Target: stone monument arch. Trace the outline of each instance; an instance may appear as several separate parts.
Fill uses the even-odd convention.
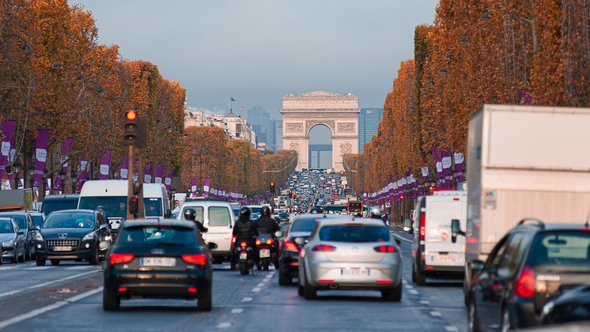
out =
[[[309,167],[308,153],[309,143],[309,136],[311,129],[317,125],[324,125],[330,129],[332,136],[332,167],[337,171],[344,171],[342,155],[349,153],[358,153],[358,114],[360,110],[358,106],[358,97],[351,94],[343,95],[327,92],[318,91],[294,95],[283,96],[281,112],[283,117],[283,149],[298,151],[298,160],[297,171]]]

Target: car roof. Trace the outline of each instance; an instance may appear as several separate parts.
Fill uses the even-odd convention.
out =
[[[25,214],[29,212],[22,210],[13,210],[11,211],[0,211],[0,215],[10,215],[21,214]]]
[[[526,228],[531,229],[543,231],[560,230],[572,230],[589,229],[584,223],[578,223],[580,224],[574,223],[538,223],[536,224],[520,224],[515,227],[514,230]]]
[[[71,200],[75,200],[79,199],[79,194],[75,194],[59,195],[53,194],[55,195],[49,195],[44,198],[44,200],[64,200],[62,199]]]
[[[159,218],[149,219],[142,219],[128,220],[123,223],[123,228],[133,227],[154,226],[162,225],[169,226],[180,226],[184,227],[195,228],[194,222],[186,221],[187,220],[167,219],[163,218]]]
[[[351,224],[381,226],[386,227],[384,223],[380,219],[362,218],[341,218],[335,217],[337,218],[332,218],[328,219],[328,218],[320,220],[321,226],[328,225],[338,225]]]
[[[95,213],[99,211],[87,209],[68,209],[66,210],[60,210],[52,212],[50,215],[54,214],[67,213]]]
[[[215,205],[221,205],[226,206],[231,208],[231,206],[228,202],[220,200],[210,199],[187,199],[181,204],[181,208],[187,206],[194,206]]]

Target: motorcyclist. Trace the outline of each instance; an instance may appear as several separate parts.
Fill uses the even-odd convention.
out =
[[[256,220],[255,224],[259,234],[271,234],[274,238],[274,233],[280,229],[280,228],[274,219],[271,218],[271,211],[269,207],[265,205],[262,208],[261,212],[261,216]]]
[[[234,226],[232,235],[235,239],[234,245],[238,245],[244,241],[250,244],[253,249],[254,253],[256,253],[254,246],[254,238],[259,234],[257,229],[255,223],[250,220],[251,210],[247,207],[242,207],[237,221]],[[235,269],[235,265],[237,261],[237,257],[235,255],[235,248],[236,247],[232,246],[232,259],[231,266],[232,270]]]
[[[372,219],[378,219],[382,221],[387,225],[387,222],[384,220],[383,219],[380,213],[380,211],[379,207],[375,207],[377,206],[373,207],[372,207],[370,211],[370,216],[368,216]]]
[[[196,212],[194,209],[188,208],[184,210],[184,218],[187,220],[192,221],[194,222],[201,233],[204,233],[208,231],[208,228],[204,227],[201,221],[197,220],[196,219]]]

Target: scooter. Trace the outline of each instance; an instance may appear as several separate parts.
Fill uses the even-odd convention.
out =
[[[248,275],[254,264],[253,250],[251,244],[246,241],[241,241],[235,248],[235,253],[238,258],[237,263],[241,275]]]
[[[276,245],[276,240],[269,234],[260,234],[256,239],[256,245],[258,252],[258,260],[257,267],[267,272],[270,264],[273,263],[278,270],[278,251]]]

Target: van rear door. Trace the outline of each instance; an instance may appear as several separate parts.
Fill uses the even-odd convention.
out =
[[[428,201],[426,205],[425,242],[425,262],[426,266],[444,267],[463,267],[465,262],[464,247],[465,241],[465,237],[458,237],[456,242],[452,244],[451,235],[451,219],[460,219],[461,228],[465,230],[466,220],[466,196],[461,196],[431,196],[427,197]]]
[[[206,207],[207,210],[206,215],[206,220],[204,226],[208,228],[208,231],[202,235],[206,242],[211,242],[216,243],[218,247],[214,251],[230,251],[232,231],[233,224],[232,211],[229,207],[223,205],[211,205]]]

